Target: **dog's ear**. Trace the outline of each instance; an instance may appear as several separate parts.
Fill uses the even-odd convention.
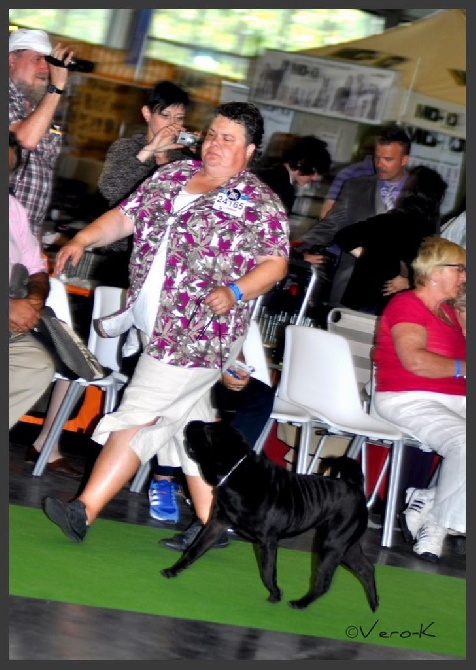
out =
[[[218,423],[213,422],[211,423],[204,423],[203,426],[203,430],[202,432],[203,436],[208,444],[212,444],[213,443],[213,439],[215,428],[218,424]]]
[[[190,421],[185,427],[184,432],[185,439],[189,443],[193,443],[197,439],[201,438],[203,434],[205,423],[199,420]]]

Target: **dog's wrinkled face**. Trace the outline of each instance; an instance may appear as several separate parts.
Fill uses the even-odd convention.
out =
[[[190,458],[197,463],[206,482],[212,486],[216,486],[221,479],[233,468],[240,459],[252,450],[240,433],[232,427],[222,421],[216,422],[190,421],[184,429],[186,451]]]

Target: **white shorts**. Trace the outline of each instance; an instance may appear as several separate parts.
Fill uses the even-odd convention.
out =
[[[131,440],[130,446],[144,464],[156,454],[160,465],[177,467],[181,467],[185,474],[195,476],[200,474],[197,466],[185,453],[183,441],[183,432],[187,423],[192,420],[214,421],[216,417],[216,410],[211,406],[210,390],[221,374],[221,369],[185,368],[166,364],[144,353],[140,357],[132,378],[125,390],[121,404],[116,411],[104,416],[95,429],[92,439],[101,444],[105,443],[111,432],[143,425],[155,420],[155,424],[141,428]]]

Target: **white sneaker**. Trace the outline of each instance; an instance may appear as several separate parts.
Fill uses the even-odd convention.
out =
[[[401,513],[399,518],[402,531],[405,541],[409,542],[413,542],[416,538],[418,532],[425,522],[432,508],[434,500],[435,492],[435,488],[425,489],[408,488],[406,491],[406,498],[407,508]]]
[[[437,562],[441,555],[443,547],[444,540],[447,534],[447,529],[436,523],[431,512],[427,517],[426,521],[417,533],[417,540],[412,550],[423,559],[432,562]]]

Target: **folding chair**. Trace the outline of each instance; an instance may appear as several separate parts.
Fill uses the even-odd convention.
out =
[[[103,366],[112,370],[106,378],[89,382],[83,379],[70,380],[59,374],[55,374],[54,381],[61,380],[71,381],[43,446],[42,450],[32,472],[33,476],[41,476],[45,470],[50,454],[58,440],[65,424],[69,417],[83,389],[88,386],[93,385],[103,390],[105,394],[103,414],[107,414],[115,408],[119,391],[128,381],[128,377],[119,371],[121,358],[120,351],[121,337],[103,338],[98,335],[91,322],[88,347]],[[92,316],[92,320],[114,312],[120,309],[125,304],[126,290],[114,287],[100,286],[95,289]],[[60,280],[53,278],[49,280],[53,288],[50,292],[47,304],[52,307],[57,315],[71,325],[71,315],[65,315],[64,295],[67,299],[66,289]]]

